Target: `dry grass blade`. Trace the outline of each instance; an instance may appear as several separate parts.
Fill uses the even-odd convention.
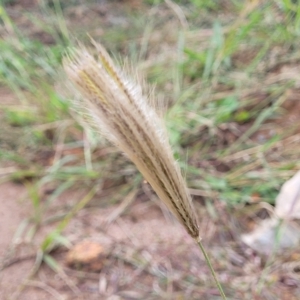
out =
[[[94,43],[99,54],[98,61],[83,48],[74,51],[65,59],[64,64],[67,75],[78,88],[83,96],[80,108],[87,112],[86,120],[101,130],[109,140],[126,153],[129,158],[136,166],[153,188],[160,198],[182,224],[193,238],[197,239],[199,231],[190,196],[179,168],[174,160],[171,148],[161,120],[153,108],[148,105],[149,101],[142,93],[140,86],[131,84],[115,66],[107,53],[101,46]]]

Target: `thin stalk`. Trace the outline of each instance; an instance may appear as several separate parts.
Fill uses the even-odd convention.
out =
[[[222,298],[223,300],[227,300],[226,296],[220,283],[214,270],[209,257],[201,241],[201,238],[199,238],[195,239],[196,242],[204,256],[206,262],[209,268],[215,282]]]

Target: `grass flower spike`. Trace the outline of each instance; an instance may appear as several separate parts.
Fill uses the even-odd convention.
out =
[[[94,43],[98,53],[97,60],[83,48],[73,51],[64,62],[65,70],[68,76],[80,91],[83,97],[81,108],[88,112],[88,119],[102,131],[108,139],[124,152],[135,165],[152,187],[159,197],[176,217],[194,239],[198,238],[199,230],[191,200],[179,168],[174,160],[173,155],[162,121],[153,108],[149,104],[149,100],[142,94],[140,86],[133,85],[114,65],[106,51],[99,45]]]
[[[93,42],[98,52],[97,60],[84,48],[73,51],[64,61],[65,70],[70,79],[80,91],[83,97],[79,104],[79,109],[87,113],[85,120],[103,132],[106,137],[126,154],[150,184],[159,197],[176,217],[199,246],[209,267],[223,300],[227,300],[199,236],[199,229],[191,199],[179,168],[174,159],[163,124],[153,107],[149,104],[151,99],[144,96],[140,85],[133,85],[115,65],[103,47]]]

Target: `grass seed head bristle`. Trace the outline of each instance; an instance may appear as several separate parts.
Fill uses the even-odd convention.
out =
[[[98,61],[82,47],[78,50],[74,50],[64,61],[64,68],[69,78],[75,85],[81,93],[83,97],[80,108],[90,115],[88,119],[103,132],[109,140],[126,153],[165,204],[179,220],[193,238],[198,238],[199,231],[192,202],[179,168],[174,160],[171,148],[161,120],[153,108],[148,105],[149,100],[142,95],[140,86],[133,85],[114,64],[111,58],[102,46],[93,42],[98,52]]]

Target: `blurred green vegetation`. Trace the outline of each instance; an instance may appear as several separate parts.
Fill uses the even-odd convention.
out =
[[[157,32],[159,26],[167,26],[168,19],[141,16],[127,8],[122,16],[118,11],[114,17],[124,18],[101,32],[101,41],[114,51],[118,50],[122,52],[113,54],[123,57],[129,57],[138,69],[141,65],[149,63],[144,72],[149,82],[156,84],[158,95],[164,95],[169,104],[166,120],[171,142],[177,157],[182,159],[187,151],[189,157],[185,167],[187,179],[193,188],[207,188],[215,189],[216,185],[209,178],[220,178],[223,183],[221,190],[222,198],[231,203],[230,197],[225,197],[227,189],[230,195],[234,192],[238,198],[233,203],[244,201],[254,192],[262,191],[261,198],[273,202],[273,197],[285,176],[280,177],[281,163],[273,170],[268,160],[268,153],[278,141],[292,135],[294,131],[274,133],[263,141],[251,138],[264,127],[265,123],[276,118],[284,118],[281,106],[285,100],[283,98],[288,89],[293,88],[294,78],[270,85],[267,79],[273,75],[269,69],[298,59],[297,45],[298,47],[300,11],[296,3],[292,1],[261,2],[255,1],[173,1],[180,6],[187,19],[190,30],[185,30],[177,24],[177,29],[171,35],[169,44],[170,48],[155,63],[155,57],[161,51],[160,45],[150,37]],[[5,107],[3,120],[10,126],[30,128],[36,138],[34,148],[38,151],[39,147],[45,144],[45,140],[52,141],[48,146],[53,147],[58,133],[56,128],[39,131],[39,126],[72,118],[70,99],[61,95],[56,86],[63,78],[61,63],[64,53],[84,31],[88,32],[95,25],[89,22],[82,28],[80,23],[72,22],[67,16],[67,10],[77,5],[84,5],[79,1],[61,5],[60,1],[41,1],[40,5],[33,10],[24,8],[25,16],[32,25],[32,30],[40,33],[41,37],[35,38],[29,30],[24,31],[22,25],[9,14],[18,1],[3,1],[0,12],[3,29],[1,42],[0,78],[1,86],[9,88],[18,98],[20,102],[19,107]],[[233,160],[225,173],[220,173],[211,165],[206,166],[204,176],[201,167],[196,171],[201,161],[223,161],[241,150],[259,147],[259,152],[252,154],[247,162]],[[249,172],[241,172],[237,178],[232,175],[252,163],[256,162],[258,154],[264,157],[264,161],[259,165],[255,163],[255,170],[260,169],[256,176],[249,176]],[[69,133],[65,135],[69,143],[83,144],[77,137],[72,137]],[[157,5],[166,8],[164,1],[144,1],[148,5]],[[90,1],[85,6],[86,11],[98,2]],[[213,16],[205,17],[206,10],[214,10]],[[51,42],[45,43],[43,35],[50,36]],[[264,94],[264,98],[257,99],[255,92]],[[91,153],[91,165],[98,164]],[[232,141],[227,140],[227,135],[235,135]],[[172,50],[176,56],[172,58],[167,57]],[[259,177],[265,170],[270,176]],[[178,23],[173,13],[171,22]],[[261,179],[259,188],[253,183]],[[76,31],[76,27],[81,27],[79,36]],[[194,172],[188,172],[191,164]],[[82,40],[89,41],[86,35]],[[253,95],[248,91],[253,89]]]

